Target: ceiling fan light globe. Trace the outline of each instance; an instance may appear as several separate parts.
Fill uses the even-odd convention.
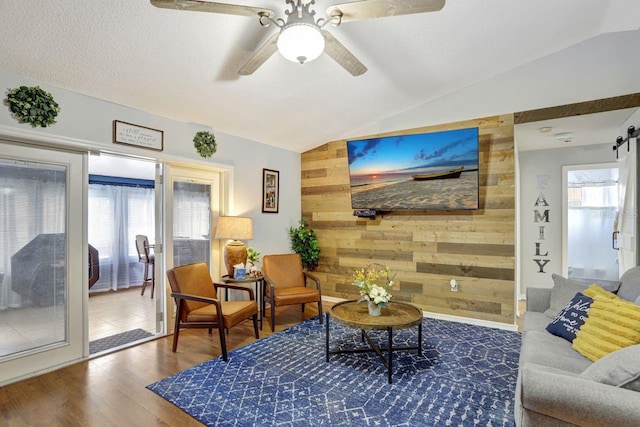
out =
[[[279,52],[287,59],[293,62],[302,63],[311,61],[315,59],[324,51],[325,45],[325,40],[319,28],[313,25],[305,23],[287,24],[282,30],[278,38],[277,45]]]

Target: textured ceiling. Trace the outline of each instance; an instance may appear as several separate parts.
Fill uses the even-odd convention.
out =
[[[254,18],[153,8],[148,0],[75,0],[53,1],[31,0],[0,0],[0,67],[64,88],[182,121],[201,123],[218,131],[301,152],[324,143],[341,138],[376,121],[398,114],[605,32],[631,29],[629,7],[638,10],[638,0],[481,0],[449,0],[440,12],[346,23],[338,28],[325,27],[369,68],[367,73],[358,77],[351,76],[326,55],[303,65],[288,62],[277,53],[251,76],[238,76],[237,71],[276,29],[262,28]],[[284,0],[240,0],[242,4],[271,8],[281,15],[286,8]],[[319,16],[336,0],[318,0],[314,7]]]

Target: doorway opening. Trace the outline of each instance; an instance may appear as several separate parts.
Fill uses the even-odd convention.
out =
[[[566,245],[566,276],[576,280],[603,283],[617,281],[619,277],[618,254],[615,242],[615,227],[616,215],[619,209],[619,199],[618,186],[619,168],[611,164],[564,167],[565,189],[565,224],[564,229]]]
[[[89,248],[94,250],[97,256],[98,274],[94,280],[90,280],[88,314],[89,352],[91,356],[125,346],[153,336],[156,332],[157,299],[162,290],[162,286],[152,286],[155,258],[153,251],[156,233],[156,171],[155,162],[103,154],[99,156],[91,156],[89,164],[88,207],[88,238]],[[137,248],[137,236],[145,236],[149,258]]]

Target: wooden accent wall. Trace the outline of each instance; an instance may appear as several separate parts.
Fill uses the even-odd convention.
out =
[[[378,216],[373,220],[352,216],[346,140],[331,142],[301,154],[302,215],[317,232],[321,250],[320,265],[314,273],[321,279],[323,295],[351,299],[357,298],[356,287],[351,284],[353,270],[373,262],[384,263],[396,273],[394,299],[411,302],[426,311],[511,324],[515,324],[515,206],[514,117],[510,114],[366,137],[406,134],[473,127],[479,127],[480,143],[479,167],[480,195],[480,209],[473,211],[400,211]],[[458,281],[459,292],[451,292],[449,283],[452,278]]]

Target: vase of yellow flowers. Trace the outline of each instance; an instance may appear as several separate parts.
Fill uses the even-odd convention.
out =
[[[380,264],[371,264],[365,268],[355,270],[353,274],[354,280],[353,284],[359,288],[360,294],[358,302],[367,301],[368,307],[369,315],[374,316],[381,316],[381,308],[385,307],[392,297],[390,292],[394,283],[392,279],[390,268]]]

